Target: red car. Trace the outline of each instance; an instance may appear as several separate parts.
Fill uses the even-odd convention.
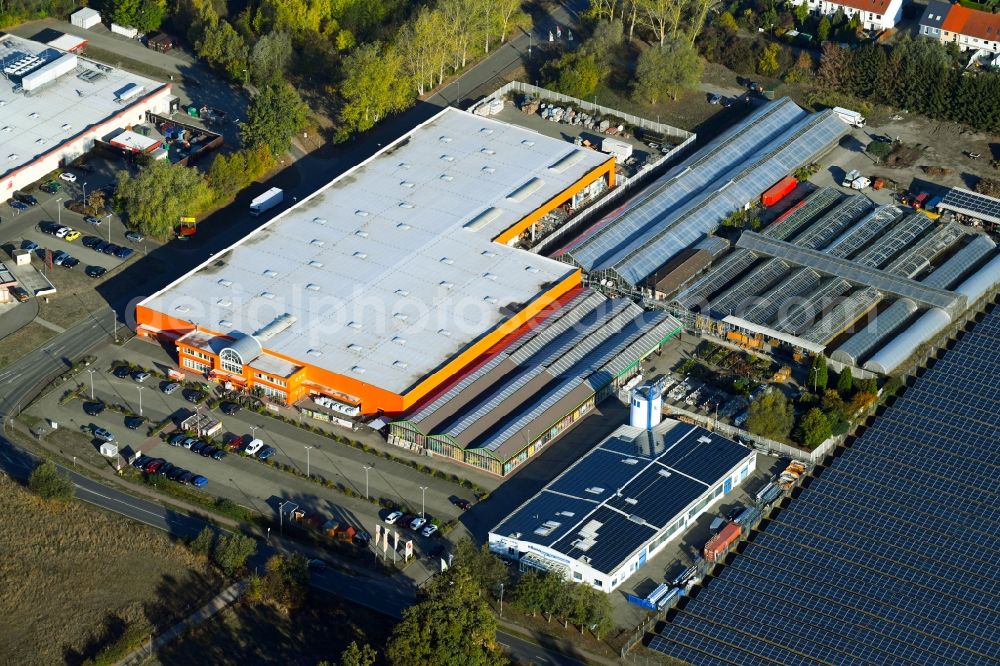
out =
[[[224,441],[226,447],[230,450],[234,450],[238,449],[242,446],[244,441],[244,437],[239,435],[233,434],[229,434]]]
[[[165,460],[161,459],[156,459],[151,461],[145,466],[144,471],[150,474],[156,473],[165,462]]]

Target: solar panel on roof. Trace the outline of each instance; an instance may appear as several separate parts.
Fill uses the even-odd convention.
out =
[[[945,195],[938,205],[939,209],[951,210],[996,223],[1000,223],[1000,200],[960,188],[952,188]]]

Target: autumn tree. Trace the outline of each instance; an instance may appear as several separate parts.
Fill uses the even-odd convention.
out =
[[[258,40],[251,51],[249,61],[249,71],[251,79],[258,85],[266,84],[283,78],[287,71],[293,54],[293,45],[290,33],[278,31],[269,33]]]
[[[663,45],[668,37],[672,39],[677,37],[685,4],[676,0],[630,0],[637,5],[641,23],[652,31],[659,45]]]
[[[781,49],[778,44],[771,42],[762,49],[757,64],[757,70],[761,75],[768,76],[773,76],[779,73],[780,70],[779,57]]]
[[[687,42],[680,40],[672,40],[661,46],[654,46],[643,51],[638,60],[632,94],[641,101],[654,104],[664,97],[676,100],[680,94],[686,90],[695,88],[699,82],[703,68],[703,62],[696,49]]]
[[[340,657],[339,666],[372,666],[376,663],[378,655],[375,649],[367,643],[359,644],[353,640],[342,653]]]
[[[747,427],[750,432],[763,437],[780,441],[786,439],[791,431],[794,421],[794,412],[791,404],[780,390],[772,389],[762,394],[750,404],[747,421]]]
[[[376,43],[364,44],[345,59],[344,68],[346,76],[339,90],[344,101],[340,114],[339,138],[345,139],[352,133],[368,130],[387,115],[403,110],[409,106],[413,98],[413,88],[406,74],[403,57],[394,46]]]

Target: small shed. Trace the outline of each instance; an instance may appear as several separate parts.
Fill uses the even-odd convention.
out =
[[[116,458],[118,455],[118,446],[113,443],[102,443],[100,447],[100,452],[102,456],[109,458]]]
[[[171,36],[162,32],[154,35],[146,40],[146,47],[159,52],[167,52],[176,46],[176,40]]]
[[[100,13],[92,8],[85,7],[72,14],[70,18],[71,24],[78,27],[89,29],[101,23]]]
[[[195,432],[198,437],[211,437],[219,433],[223,430],[223,426],[221,422],[206,415],[202,414],[193,414],[180,423],[182,430]]]
[[[77,36],[66,34],[61,35],[47,42],[48,45],[63,51],[75,53],[80,53],[88,42],[88,40]]]

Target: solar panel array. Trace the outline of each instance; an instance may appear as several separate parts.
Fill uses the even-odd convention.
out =
[[[995,665],[1000,663],[1000,569],[996,565],[1000,534],[996,527],[1000,514],[1000,450],[994,445],[1000,436],[1000,308],[987,315],[788,506],[651,640],[649,647],[697,666],[788,664],[934,664]]]
[[[1000,224],[1000,200],[960,188],[951,188],[946,194],[938,205],[938,209],[950,210],[975,217],[995,223]]]

